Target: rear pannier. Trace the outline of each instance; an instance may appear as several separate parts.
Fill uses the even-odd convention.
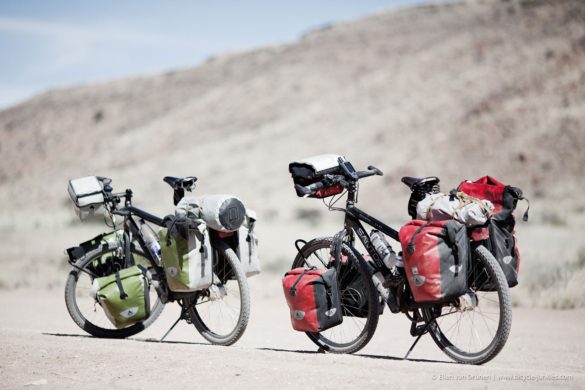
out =
[[[414,219],[401,228],[399,234],[403,252],[404,267],[415,302],[431,302],[448,301],[466,293],[467,289],[467,277],[470,248],[465,225],[453,220],[427,222]]]
[[[320,332],[342,323],[343,318],[337,282],[337,274],[335,269],[296,268],[287,272],[282,281],[285,297],[290,310],[291,323],[294,330],[306,332]]]
[[[489,238],[485,244],[497,260],[507,280],[509,287],[515,287],[518,283],[518,277],[520,258],[516,238],[514,234],[514,230],[516,222],[514,212],[519,200],[528,200],[524,197],[521,189],[504,184],[489,176],[485,176],[473,182],[467,181],[460,184],[458,190],[478,198],[491,201],[495,207],[495,212],[491,219],[488,227],[489,231]],[[493,290],[494,287],[488,282],[477,287],[483,290]],[[528,218],[529,205],[523,216],[525,222]]]
[[[179,217],[187,217],[198,219],[202,219],[212,229],[223,232],[230,232],[238,230],[245,220],[246,212],[245,208],[241,200],[234,196],[218,194],[219,195],[206,195],[198,197],[185,197],[176,205],[175,214]]]
[[[339,165],[339,159],[346,160],[343,156],[332,154],[324,154],[296,161],[289,164],[289,171],[291,174],[295,185],[307,186],[314,183],[321,181],[326,174],[341,174],[342,171]],[[324,198],[336,195],[342,193],[344,189],[341,185],[336,184],[331,186],[322,188],[312,195],[307,197]],[[308,196],[301,193],[297,189],[297,195],[300,197]]]
[[[88,217],[102,212],[102,206],[104,202],[104,197],[102,185],[95,175],[86,177],[70,180],[68,186],[69,195],[75,206],[75,212],[82,221]]]
[[[159,233],[162,260],[169,289],[175,292],[188,292],[206,289],[212,282],[212,273],[213,255],[206,225],[202,223],[195,229],[189,229],[176,220],[171,220],[166,227],[161,229]]]
[[[118,328],[123,328],[145,319],[150,315],[150,310],[149,291],[151,278],[150,274],[145,268],[140,265],[130,267],[120,270],[111,275],[94,279],[91,292],[97,299],[104,311],[108,319]]]
[[[242,227],[238,231],[238,249],[237,253],[243,270],[247,277],[253,276],[259,274],[261,271],[261,267],[258,252],[258,241],[255,230],[256,214],[253,210],[247,209],[246,212],[246,221]]]

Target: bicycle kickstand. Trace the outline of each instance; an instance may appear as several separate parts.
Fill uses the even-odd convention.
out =
[[[403,359],[404,360],[408,360],[408,357],[422,337],[422,336],[426,334],[430,325],[435,321],[433,320],[423,325],[425,326],[416,326],[415,322],[412,323],[411,328],[411,333],[414,337],[416,335],[417,337],[413,343]]]
[[[163,342],[164,340],[168,335],[175,327],[181,320],[185,320],[188,319],[188,315],[187,310],[185,307],[182,307],[181,313],[179,317],[168,330],[159,341],[159,342]]]

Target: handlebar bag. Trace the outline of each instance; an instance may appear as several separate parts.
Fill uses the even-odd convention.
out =
[[[134,324],[147,318],[150,314],[150,298],[149,293],[151,277],[149,272],[145,268],[140,265],[130,267],[120,270],[111,275],[94,279],[92,287],[92,294],[103,309],[107,317],[116,328],[120,329]]]
[[[206,223],[208,227],[214,230],[224,232],[231,232],[236,231],[243,225],[246,215],[246,210],[240,199],[232,195],[220,194],[206,195],[195,197],[184,197],[177,205],[175,209],[175,214],[178,218],[187,216],[191,218],[201,219]]]
[[[335,269],[318,269],[301,267],[288,271],[282,280],[284,294],[289,307],[292,326],[294,330],[305,332],[320,332],[342,323],[343,318],[337,282],[337,274]]]
[[[289,164],[289,169],[295,185],[307,186],[321,181],[326,174],[342,174],[342,170],[339,164],[339,158],[346,159],[342,156],[333,154],[323,154],[295,161]],[[314,194],[307,197],[324,198],[336,195],[342,193],[344,189],[342,185],[337,184],[317,190]],[[297,191],[298,197],[304,197],[305,195]]]
[[[159,230],[159,234],[161,249],[161,257],[169,289],[175,292],[189,292],[201,290],[208,288],[212,282],[213,253],[206,225],[202,222],[194,229],[187,229],[174,219],[171,219],[167,226]]]
[[[76,179],[70,180],[68,184],[68,193],[75,206],[74,209],[81,221],[89,217],[102,212],[103,210],[102,206],[104,202],[103,188],[96,176],[89,176]]]
[[[253,210],[247,209],[246,212],[246,221],[242,227],[237,231],[238,239],[238,248],[237,253],[242,267],[247,277],[251,277],[260,273],[261,269],[260,259],[258,253],[258,241],[255,230],[256,214]]]
[[[466,293],[468,287],[467,280],[470,246],[465,225],[454,220],[432,221],[412,220],[399,230],[400,241],[402,246],[404,267],[413,297],[416,302],[433,302],[448,301]]]

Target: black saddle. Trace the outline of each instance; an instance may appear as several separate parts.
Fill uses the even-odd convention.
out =
[[[174,190],[181,189],[187,189],[189,192],[197,180],[197,178],[193,176],[191,176],[183,178],[167,176],[163,178],[163,181],[170,185]]]
[[[439,183],[439,178],[435,176],[422,178],[405,176],[407,177],[402,177],[401,181],[406,185],[413,191],[414,191],[420,188],[431,188]]]

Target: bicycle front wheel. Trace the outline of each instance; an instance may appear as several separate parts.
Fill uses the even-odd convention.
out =
[[[207,289],[199,293],[187,303],[188,307],[188,313],[193,324],[202,336],[212,344],[228,346],[233,344],[240,339],[246,329],[250,313],[250,300],[248,284],[245,274],[241,267],[240,262],[235,252],[224,243],[220,243],[219,258],[214,267],[214,283]]]
[[[353,353],[363,348],[371,339],[377,326],[379,315],[381,300],[373,284],[367,265],[359,261],[347,245],[342,246],[342,263],[338,270],[337,276],[342,308],[344,314],[342,323],[329,329],[317,333],[307,332],[307,336],[317,345],[325,351],[335,353]],[[294,260],[292,268],[304,267],[331,268],[334,257],[332,250],[333,238],[319,238],[308,242]]]
[[[66,281],[65,294],[66,306],[71,317],[79,327],[93,336],[105,338],[124,338],[137,334],[153,323],[160,315],[164,307],[153,287],[150,290],[150,316],[145,320],[123,328],[116,328],[110,321],[96,299],[91,293],[93,280],[97,277],[106,276],[123,267],[124,260],[116,256],[116,250],[108,249],[97,249],[86,257],[79,260],[71,270]],[[132,251],[135,258],[145,259],[141,253]],[[155,268],[149,267],[149,271],[153,274],[153,279],[157,280]],[[95,266],[99,263],[99,267]]]
[[[452,303],[423,310],[425,321],[429,323],[430,333],[434,341],[446,354],[459,363],[472,364],[482,364],[491,360],[499,353],[506,343],[511,327],[512,315],[511,302],[508,285],[503,272],[493,255],[483,246],[479,246],[475,249],[468,280],[469,289],[467,293]]]

